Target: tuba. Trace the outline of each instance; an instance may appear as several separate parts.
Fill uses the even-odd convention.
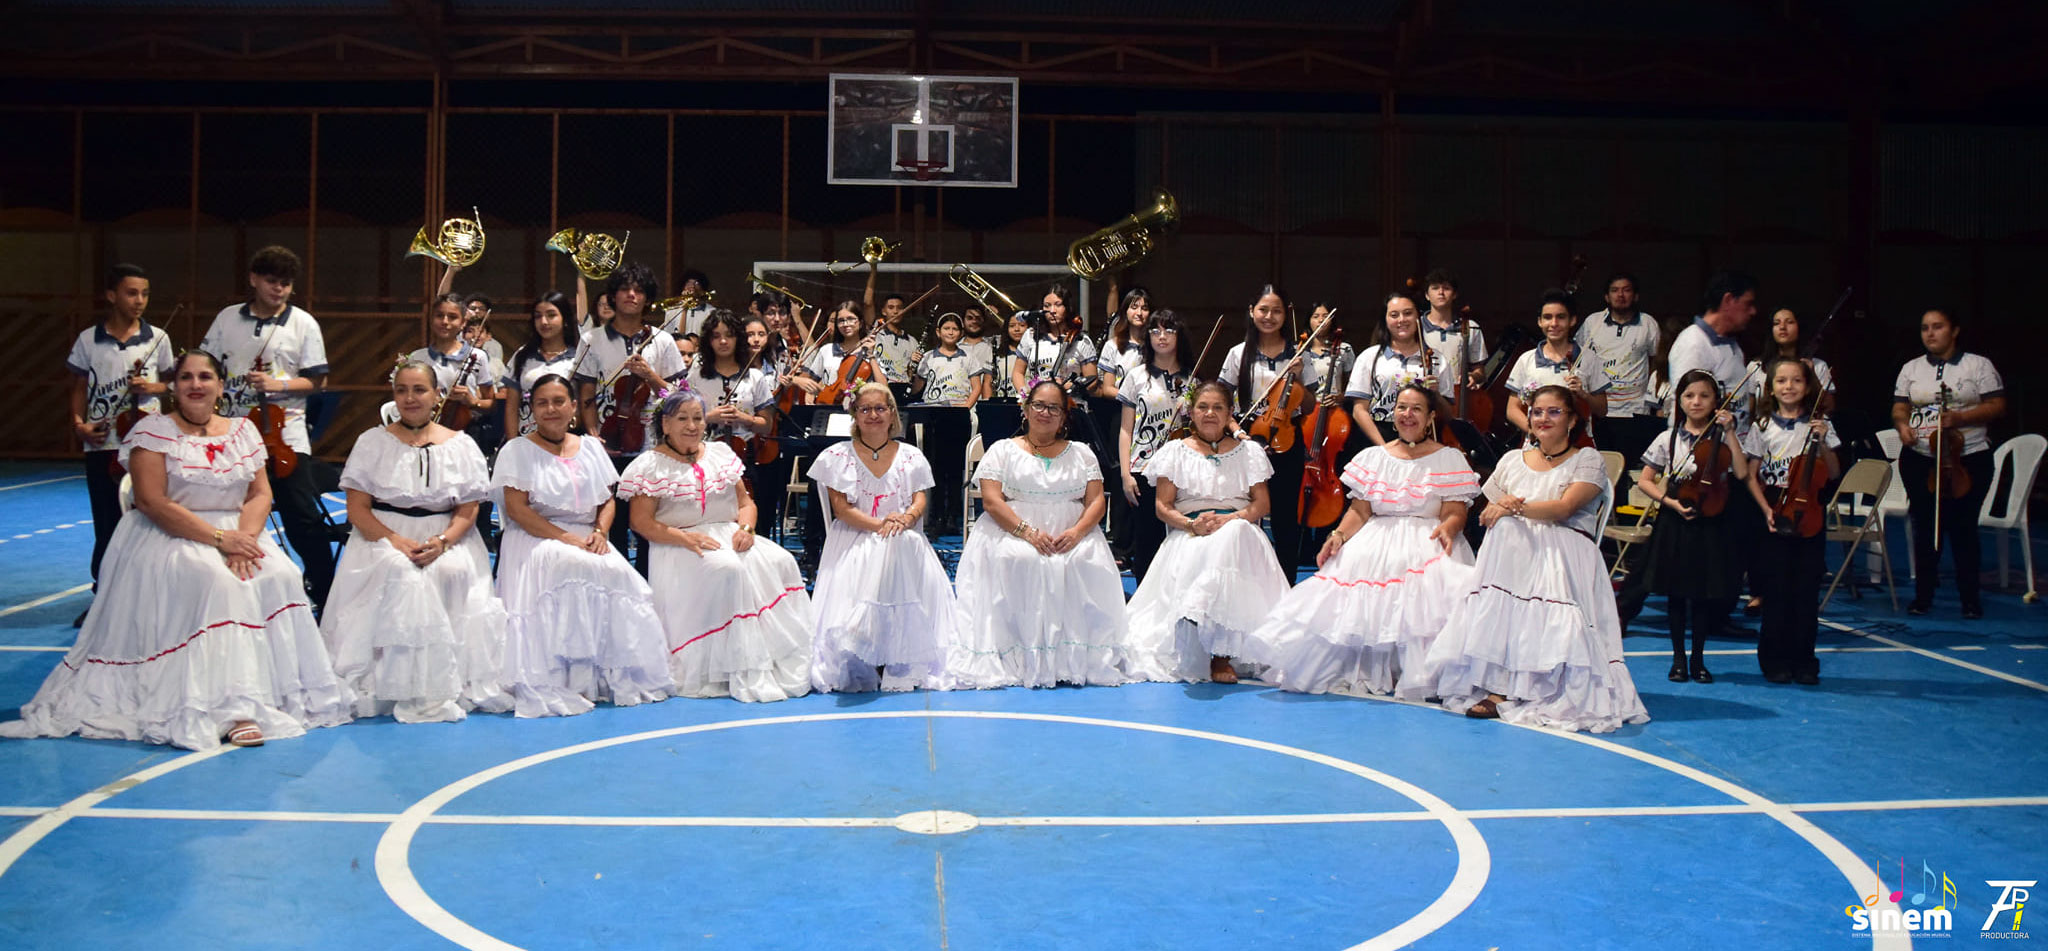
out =
[[[430,241],[427,228],[423,226],[417,233],[405,256],[425,256],[452,267],[469,267],[480,259],[485,249],[485,234],[479,213],[473,207],[471,219],[449,218],[440,225],[435,238]]]
[[[1153,205],[1104,228],[1078,239],[1069,246],[1066,264],[1080,278],[1094,280],[1134,266],[1154,249],[1158,239],[1176,228],[1181,217],[1177,201],[1167,189],[1161,187],[1155,190]]]
[[[879,235],[865,238],[861,246],[861,255],[863,263],[871,266],[880,264],[900,246],[901,242],[893,244],[886,243]],[[859,265],[843,264],[835,261],[828,264],[827,275],[837,275],[853,269]]]
[[[578,233],[575,228],[564,228],[553,235],[545,244],[546,249],[568,254],[577,270],[590,281],[602,281],[609,277],[623,260],[623,251],[630,239],[630,231],[626,231],[623,239],[615,238],[608,234],[591,232]]]
[[[992,315],[1012,315],[1022,310],[1015,301],[965,264],[954,264],[947,273],[949,278],[963,291],[976,300]]]

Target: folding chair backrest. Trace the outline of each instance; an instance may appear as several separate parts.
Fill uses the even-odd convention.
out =
[[[1827,509],[1830,526],[1839,526],[1843,503],[1853,501],[1856,496],[1868,496],[1873,507],[1882,498],[1893,478],[1893,464],[1885,460],[1866,457],[1854,463],[1841,479]]]
[[[1980,512],[1980,522],[2008,526],[2017,525],[2019,514],[2024,512],[2044,453],[2048,448],[2048,438],[2040,434],[2028,433],[2012,438],[1997,448],[1994,457],[1994,473]],[[2009,470],[2012,474],[2009,491],[2001,493],[1999,490]]]
[[[1609,482],[1619,486],[1625,469],[1625,459],[1621,453],[1614,451],[1601,451],[1601,456],[1608,476]]]

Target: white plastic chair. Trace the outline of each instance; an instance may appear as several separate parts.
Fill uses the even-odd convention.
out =
[[[786,539],[791,533],[793,520],[797,531],[801,533],[802,513],[797,502],[809,493],[809,484],[804,480],[806,456],[792,456],[789,476],[783,490],[785,496],[781,520],[777,526],[779,539]]]
[[[965,446],[963,471],[965,481],[961,495],[962,501],[961,535],[963,546],[974,521],[974,504],[983,497],[978,481],[974,480],[973,475],[985,451],[983,441],[978,433],[969,438]]]
[[[1879,517],[1886,522],[1896,519],[1904,526],[1909,579],[1917,578],[1917,563],[1912,543],[1913,531],[1908,497],[1904,488],[1904,480],[1898,464],[1903,444],[1895,429],[1885,428],[1877,431],[1876,437],[1892,466],[1892,475],[1885,493],[1877,504]]]
[[[379,414],[381,425],[389,425],[399,420],[400,414],[395,401],[386,401],[380,407]]]
[[[2048,450],[2048,437],[2030,433],[2012,438],[1997,448],[1993,458],[1994,467],[1991,486],[1980,511],[1979,526],[1994,530],[1998,552],[1999,584],[2002,589],[2008,582],[2008,537],[2017,531],[2028,586],[2023,600],[2030,603],[2038,599],[2032,555],[2028,516],[2030,495],[2044,452]],[[1997,490],[2008,469],[2014,473],[2009,491],[2002,500]],[[2000,500],[2005,503],[2001,513],[1997,504]]]

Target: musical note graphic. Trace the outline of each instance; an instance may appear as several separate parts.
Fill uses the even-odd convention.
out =
[[[1922,891],[1913,895],[1911,899],[1911,903],[1916,906],[1922,905],[1927,895],[1926,887],[1928,882],[1934,874],[1923,858],[1923,876]]]

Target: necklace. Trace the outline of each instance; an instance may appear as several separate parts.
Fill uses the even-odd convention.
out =
[[[1210,440],[1197,434],[1194,438],[1198,441],[1208,446],[1210,453],[1212,459],[1221,454],[1220,445],[1224,437],[1220,437],[1215,440]]]
[[[663,443],[670,451],[683,458],[684,462],[693,462],[702,448],[701,444],[697,449],[686,451],[675,445],[672,440],[664,436]]]
[[[883,444],[879,447],[872,447],[865,443],[864,439],[857,436],[854,441],[863,449],[869,452],[872,461],[879,462],[882,453],[889,445],[892,440],[885,440]]]
[[[1051,441],[1041,445],[1035,441],[1032,437],[1027,434],[1024,437],[1027,444],[1032,450],[1035,455],[1044,456],[1044,450],[1050,449],[1052,445],[1060,441],[1056,435]]]
[[[416,433],[422,431],[432,424],[433,420],[430,418],[426,421],[416,426],[408,422],[401,417],[397,422],[403,427],[408,430]]]
[[[198,435],[204,436],[212,418],[210,415],[207,419],[195,422],[188,417],[183,407],[179,406],[176,411],[180,419],[187,424],[199,429]]]
[[[548,437],[541,431],[537,429],[532,434],[539,440],[557,450],[561,449],[565,445],[567,433],[565,432],[561,437],[553,438]]]
[[[1547,462],[1553,462],[1569,453],[1573,451],[1573,446],[1568,445],[1554,454],[1544,451],[1539,444],[1537,447],[1539,452]]]
[[[1423,439],[1411,440],[1397,435],[1397,441],[1410,448],[1414,448],[1419,446],[1429,438],[1426,435]]]

